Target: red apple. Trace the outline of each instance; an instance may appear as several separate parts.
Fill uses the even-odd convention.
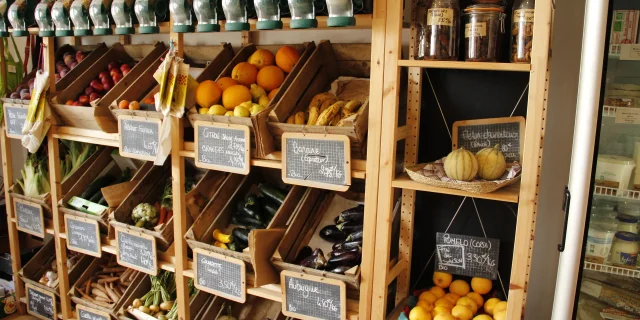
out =
[[[78,103],[80,103],[82,105],[88,105],[90,101],[88,96],[84,95],[82,95],[78,97]]]
[[[63,69],[65,70],[61,70],[60,73],[60,77],[63,77],[67,75],[69,71],[68,69]]]
[[[113,69],[118,69],[119,66],[117,62],[110,62],[108,65],[108,70],[111,71]]]
[[[103,86],[104,91],[107,92],[112,88],[113,88],[114,84],[111,82],[106,82],[108,83],[104,83]]]
[[[108,82],[112,82],[112,78],[109,76],[105,77],[100,78],[100,81],[103,85]]]
[[[85,95],[90,95],[90,94],[95,92],[95,90],[90,86],[88,86],[84,91]]]
[[[120,72],[121,70],[124,74],[124,70],[128,69],[132,69],[131,68],[128,64],[122,64],[120,67]]]
[[[123,77],[123,75],[119,73],[116,73],[116,74],[112,76],[113,81],[114,83],[118,83]]]
[[[56,65],[56,69],[59,73],[62,70],[67,69],[67,67],[64,62],[60,61],[57,61],[55,67]]]
[[[93,101],[99,99],[101,96],[97,93],[92,93],[89,97],[89,101]]]
[[[72,104],[74,106],[84,106],[79,102],[77,101]]]
[[[92,80],[91,87],[98,93],[103,91],[104,89],[103,85],[100,83],[94,83]],[[96,81],[95,79],[94,81]]]
[[[75,56],[76,60],[80,62],[81,61],[85,58],[85,56],[84,52],[80,51],[77,51],[75,54]]]
[[[111,76],[108,74],[110,73],[106,71],[102,71],[101,73],[100,71],[99,78],[102,79],[107,76]]]
[[[132,70],[128,69],[126,69],[122,72],[123,76],[125,76]]]
[[[63,54],[63,58],[68,56],[72,56],[75,55],[71,52],[66,52]]]
[[[120,71],[117,69],[112,69],[109,73],[110,76],[113,77],[114,77],[115,74],[120,74]]]

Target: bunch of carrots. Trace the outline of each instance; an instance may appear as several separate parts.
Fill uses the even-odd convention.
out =
[[[159,214],[159,217],[157,225],[158,226],[169,221],[173,215],[173,212],[171,207],[167,207],[159,202],[155,202],[154,207],[158,210]]]

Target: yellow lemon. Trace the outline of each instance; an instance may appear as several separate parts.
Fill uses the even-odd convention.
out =
[[[485,302],[484,307],[485,312],[490,315],[493,315],[494,311],[494,307],[497,306],[495,305],[501,301],[497,298],[490,298]]]
[[[475,292],[470,292],[465,296],[471,298],[476,304],[478,307],[479,308],[483,306],[484,302],[484,300],[481,295]]]
[[[452,281],[452,275],[447,273],[441,272],[434,272],[433,277],[433,281],[435,285],[441,288],[448,288]]]
[[[409,314],[409,319],[412,320],[431,320],[431,315],[421,307],[417,306],[412,309],[411,310]]]
[[[434,286],[428,290],[433,293],[438,299],[443,297],[446,293],[443,289],[437,286]]]
[[[441,313],[437,315],[432,319],[434,320],[456,320],[455,317],[448,313]]]
[[[452,309],[451,314],[451,315],[460,320],[471,320],[473,317],[473,312],[468,307],[461,305],[457,305]]]
[[[478,278],[474,277],[471,281],[471,287],[473,290],[475,292],[482,295],[490,292],[492,288],[492,280],[484,278]]]
[[[496,320],[506,320],[507,313],[506,309],[504,310],[496,311],[494,314],[493,319]]]
[[[461,298],[457,300],[456,305],[459,305],[468,307],[473,313],[473,314],[477,313],[478,307],[476,303],[470,298],[465,296],[466,297],[461,297]]]
[[[491,316],[487,315],[486,315],[482,314],[484,315],[479,315],[473,318],[473,320],[493,320]]]
[[[262,106],[266,108],[269,104],[270,102],[270,98],[266,95],[260,97],[258,103]]]
[[[228,111],[223,115],[226,116],[234,116],[234,112],[232,111]]]
[[[444,313],[446,314],[450,314],[451,310],[451,308],[447,308],[442,306],[436,306],[431,312],[432,316],[434,316],[434,317],[438,314]]]
[[[459,296],[466,296],[470,291],[470,287],[468,283],[466,281],[462,280],[456,280],[451,283],[451,284],[449,288],[450,293],[454,293],[458,295]]]
[[[438,298],[435,294],[429,291],[425,291],[419,296],[419,300],[424,300],[430,303],[434,303]]]
[[[422,307],[425,311],[429,312],[434,309],[434,305],[424,300],[419,300],[417,303],[417,305]]]
[[[234,108],[234,116],[239,117],[249,117],[250,113],[249,109],[246,108],[242,106],[236,106],[238,107]]]
[[[494,306],[493,310],[494,314],[502,310],[505,310],[506,312],[508,304],[507,301],[500,301]]]
[[[440,306],[445,307],[449,309],[453,308],[454,304],[452,302],[445,298],[442,298],[435,301],[434,306]]]
[[[209,110],[209,108],[207,108],[203,107],[199,109],[199,114],[207,114]]]
[[[443,298],[448,300],[449,301],[453,304],[457,303],[456,302],[460,297],[459,295],[450,292],[450,293],[445,294],[445,296]]]
[[[208,114],[217,115],[223,115],[228,111],[221,105],[214,105],[209,108]]]

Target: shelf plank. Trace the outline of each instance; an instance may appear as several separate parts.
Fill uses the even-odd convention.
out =
[[[594,263],[585,261],[584,264],[584,269],[599,272],[621,276],[640,279],[640,270],[623,268],[614,266]]]
[[[397,65],[404,67],[418,67],[423,68],[446,69],[482,70],[491,71],[527,72],[530,72],[531,68],[531,64],[515,63],[504,63],[482,62],[447,61],[417,60],[399,60]]]
[[[393,187],[411,190],[435,193],[469,197],[481,199],[485,199],[505,202],[518,203],[520,184],[516,184],[496,191],[491,193],[481,194],[454,189],[435,187],[416,182],[410,179],[406,173],[404,173],[391,182]]]
[[[75,141],[100,145],[115,147],[119,147],[119,134],[115,133],[106,133],[102,131],[78,128],[72,127],[60,126],[55,128],[56,132],[53,134],[54,138]]]

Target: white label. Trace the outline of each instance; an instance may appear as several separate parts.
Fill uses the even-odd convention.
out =
[[[533,23],[534,21],[534,9],[521,9],[519,10],[515,10],[513,19],[514,23]]]
[[[453,26],[454,16],[454,10],[447,8],[434,8],[428,10],[427,17],[427,25]]]
[[[615,123],[630,124],[640,124],[640,108],[631,108],[617,107],[616,110],[616,118]]]
[[[599,297],[602,289],[602,286],[599,285],[590,281],[583,281],[581,287],[581,292],[583,292],[591,296],[595,297]]]
[[[485,37],[487,33],[486,30],[486,23],[484,22],[479,22],[475,23],[469,23],[465,24],[465,38],[476,37]]]

